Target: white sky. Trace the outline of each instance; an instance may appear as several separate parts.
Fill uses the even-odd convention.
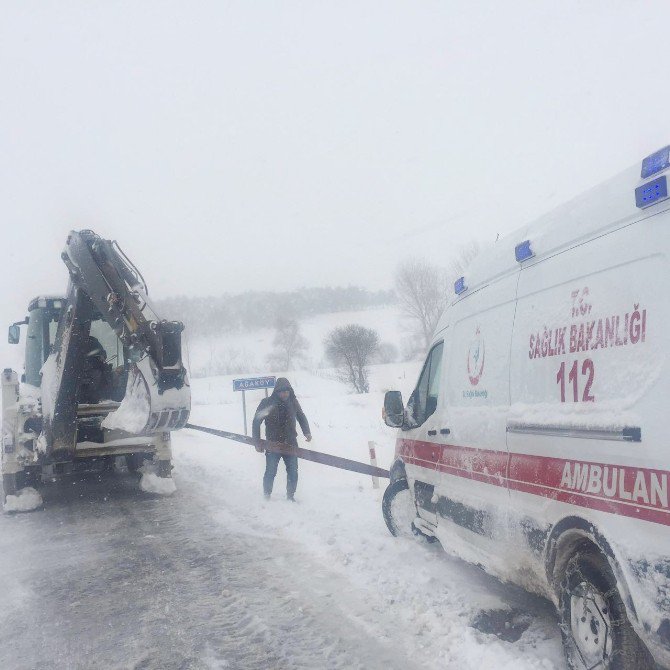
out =
[[[69,229],[88,227],[118,241],[143,271],[155,296],[356,283],[373,288],[391,287],[393,267],[404,254],[423,254],[438,262],[470,239],[492,240],[670,143],[667,51],[670,2],[517,0],[500,1],[254,2],[102,2],[3,0],[0,10],[0,221],[3,285],[0,294],[0,314],[6,323],[23,317],[28,299],[39,292],[64,292],[68,276],[59,255]]]

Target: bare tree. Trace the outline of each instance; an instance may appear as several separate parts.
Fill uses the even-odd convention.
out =
[[[439,267],[431,264],[426,259],[413,258],[405,261],[398,266],[395,276],[395,288],[403,313],[414,322],[416,330],[423,340],[424,347],[427,349],[440,316],[446,306],[447,298],[447,273]]]
[[[277,369],[283,371],[291,370],[296,361],[303,358],[309,346],[308,341],[301,334],[298,322],[296,320],[280,316],[277,320],[276,325],[276,333],[273,341],[274,349],[272,353],[268,356],[268,363]]]
[[[449,265],[448,271],[421,258],[409,259],[398,266],[395,276],[395,288],[403,314],[414,322],[416,333],[422,340],[424,351],[428,348],[441,315],[453,290],[453,282],[464,273],[471,261],[479,254],[480,246],[475,240],[460,249]]]
[[[355,324],[351,324],[333,329],[324,341],[326,355],[337,370],[340,380],[349,385],[358,393],[369,393],[369,386],[368,367],[379,346],[379,337],[376,331]]]
[[[384,364],[395,363],[399,357],[399,352],[397,346],[390,342],[381,342],[374,357],[374,361],[377,363]]]

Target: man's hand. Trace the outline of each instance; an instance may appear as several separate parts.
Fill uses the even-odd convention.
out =
[[[261,446],[255,446],[256,451],[260,453],[263,453],[265,451],[263,447]]]
[[[306,436],[305,434],[305,438],[307,442],[311,442],[312,438],[312,436],[311,434],[307,434]]]

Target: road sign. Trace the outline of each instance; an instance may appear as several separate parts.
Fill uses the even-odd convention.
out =
[[[233,391],[245,391],[259,389],[275,388],[276,377],[272,376],[264,377],[238,379],[233,380]]]
[[[265,397],[268,397],[267,388],[274,388],[276,380],[276,377],[272,376],[265,376],[267,377],[246,378],[233,380],[233,391],[242,391],[243,409],[245,435],[247,435],[246,391],[261,389],[265,389]]]

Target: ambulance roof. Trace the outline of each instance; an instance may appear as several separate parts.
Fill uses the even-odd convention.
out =
[[[670,169],[670,165],[652,174],[650,179],[642,179],[639,163],[612,178],[589,190],[499,240],[476,257],[466,271],[464,279],[466,290],[460,297],[452,292],[450,304],[455,302],[496,279],[515,272],[521,267],[532,264],[610,230],[615,229],[666,210],[670,207],[670,199],[660,199],[657,203],[643,209],[637,207],[635,189],[643,184],[653,182]],[[515,251],[516,245],[528,240],[534,256],[520,263],[516,260]]]

